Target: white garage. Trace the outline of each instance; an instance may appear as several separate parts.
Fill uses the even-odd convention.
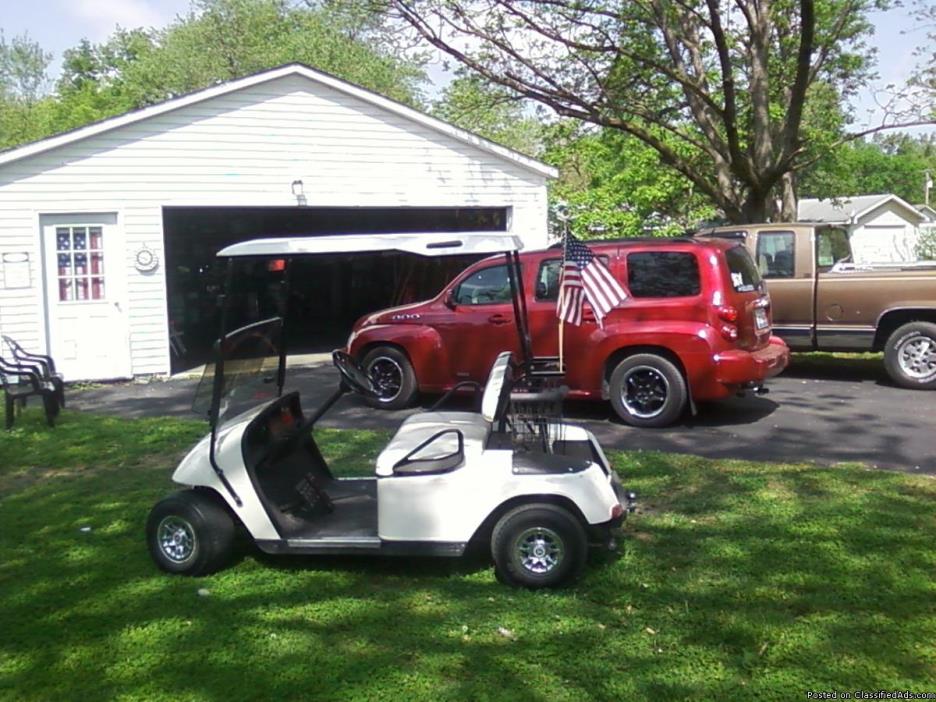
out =
[[[373,93],[302,65],[290,65],[224,84],[0,154],[0,330],[28,348],[51,352],[70,381],[162,374],[202,361],[216,330],[214,295],[218,281],[211,254],[225,244],[264,235],[409,231],[505,230],[520,236],[529,248],[547,244],[547,180],[557,175],[553,168]],[[407,260],[383,259],[366,261],[328,260],[304,272],[310,323],[328,324],[339,341],[355,315],[432,292],[452,270],[427,270]]]

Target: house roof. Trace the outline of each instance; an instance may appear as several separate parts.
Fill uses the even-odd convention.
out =
[[[914,207],[923,215],[926,220],[931,222],[936,221],[936,209],[932,206],[924,204],[915,204]]]
[[[894,194],[878,194],[876,195],[848,196],[832,199],[800,199],[798,206],[798,220],[806,222],[845,223],[856,221],[863,216],[877,209],[888,202],[895,202],[906,210],[909,215],[908,219],[914,220],[918,223],[924,220],[924,216],[911,205]]]
[[[545,177],[554,178],[558,176],[557,169],[544,163],[376,93],[305,65],[294,63],[270,69],[242,78],[228,81],[147,107],[132,111],[34,142],[0,153],[0,166],[63,146],[162,114],[260,84],[291,76],[300,76],[356,98],[424,126]]]

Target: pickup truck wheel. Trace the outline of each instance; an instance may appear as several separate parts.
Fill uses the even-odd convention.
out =
[[[531,588],[556,587],[570,582],[580,574],[586,562],[588,543],[584,528],[577,518],[567,510],[552,504],[541,503],[521,505],[506,513],[498,522],[492,534],[492,553],[498,578],[508,584]]]
[[[683,414],[687,401],[687,390],[685,381],[679,369],[669,360],[654,354],[637,354],[628,357],[620,362],[611,375],[609,384],[610,398],[614,410],[624,422],[637,427],[663,427],[671,425]]]
[[[890,377],[900,386],[912,389],[936,389],[936,324],[925,322],[913,322],[901,326],[891,334],[885,346],[884,355],[885,367]]]
[[[400,409],[410,406],[415,399],[418,389],[415,372],[406,354],[396,348],[388,346],[383,346],[372,349],[364,356],[362,364],[378,393],[378,398],[365,398],[371,406],[382,409]]]

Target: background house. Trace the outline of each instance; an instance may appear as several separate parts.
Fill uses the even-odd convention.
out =
[[[49,351],[63,367],[67,379],[95,379],[166,373],[205,360],[218,327],[215,299],[221,277],[213,253],[227,244],[264,235],[289,234],[497,230],[516,233],[529,248],[547,244],[547,180],[557,174],[551,167],[376,94],[304,66],[290,65],[224,84],[0,154],[0,330],[32,349]],[[295,303],[303,314],[298,329],[325,331],[340,345],[357,315],[417,296],[433,295],[452,271],[430,270],[425,263],[399,256],[311,261],[299,275]],[[170,345],[170,329],[180,343]]]
[[[848,231],[855,264],[895,262],[906,262],[915,260],[915,249],[919,234],[918,227],[925,220],[924,216],[911,205],[893,194],[853,196],[832,199],[801,199],[798,206],[798,220],[806,222],[819,222],[842,225]]]

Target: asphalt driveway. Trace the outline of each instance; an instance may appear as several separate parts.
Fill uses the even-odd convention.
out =
[[[608,403],[568,403],[565,415],[591,429],[606,448],[655,450],[695,454],[713,458],[733,458],[764,461],[813,461],[824,464],[848,461],[863,462],[873,467],[936,474],[936,392],[908,391],[891,385],[881,369],[827,369],[799,371],[795,366],[770,384],[770,395],[738,398],[702,406],[698,415],[668,429],[634,429],[617,421]],[[170,415],[191,416],[190,407],[197,379],[174,379],[163,381],[120,383],[70,392],[70,407],[129,417]],[[323,421],[324,427],[394,429],[412,410],[385,412],[371,409],[355,396],[343,399]],[[335,389],[338,373],[328,364],[290,369],[287,389],[300,389],[306,409],[314,407]],[[427,406],[436,398],[427,398]]]

